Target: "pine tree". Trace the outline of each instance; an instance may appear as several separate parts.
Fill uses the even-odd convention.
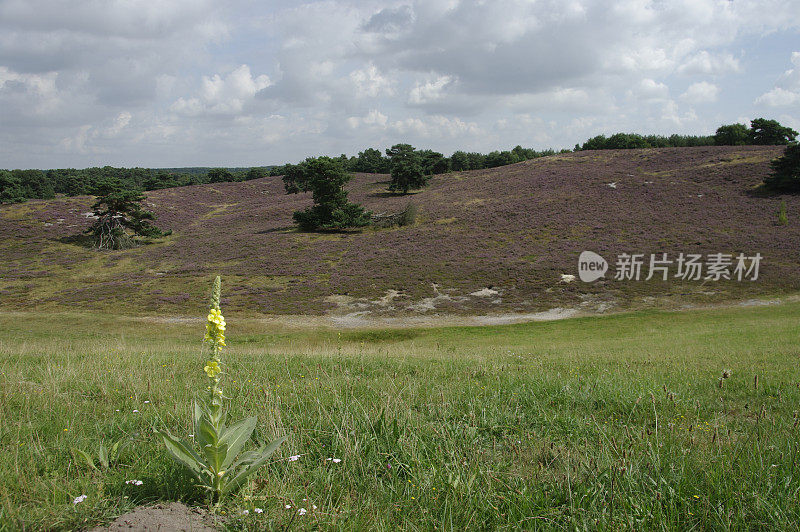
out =
[[[103,249],[122,249],[132,247],[138,243],[136,237],[143,237],[147,239],[170,235],[171,231],[164,232],[150,223],[156,218],[153,213],[142,208],[141,203],[146,197],[138,189],[124,189],[118,181],[105,181],[96,188],[97,200],[92,207],[96,220],[86,232],[92,236],[96,247]]]

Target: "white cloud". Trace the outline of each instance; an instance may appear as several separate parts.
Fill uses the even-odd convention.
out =
[[[738,73],[742,71],[739,60],[729,53],[717,54],[713,54],[704,49],[684,59],[677,70],[679,74],[694,75],[722,75],[730,73]]]
[[[374,109],[373,108],[365,117],[347,117],[347,123],[352,129],[356,129],[363,125],[366,126],[375,126],[383,129],[387,124],[388,120],[387,116]]]
[[[445,89],[454,82],[453,77],[446,75],[422,83],[418,82],[409,94],[409,103],[419,105],[430,103],[442,99],[445,95]]]
[[[237,114],[241,112],[246,104],[254,98],[257,92],[271,85],[269,77],[265,75],[253,76],[248,65],[242,65],[223,77],[216,73],[211,77],[203,76],[201,88],[198,96],[187,98],[180,97],[171,107],[174,112],[191,116],[207,113],[212,114]]]
[[[109,137],[115,137],[121,133],[130,123],[132,116],[130,112],[124,111],[117,116],[112,125],[106,131],[106,135]]]
[[[376,97],[382,95],[392,96],[395,93],[393,80],[381,74],[375,65],[371,63],[364,68],[352,71],[349,76],[355,86],[357,96],[364,97]]]
[[[694,104],[715,102],[720,91],[719,87],[714,84],[703,81],[694,83],[688,87],[686,91],[680,96],[683,100]]]
[[[664,103],[660,117],[662,121],[677,127],[684,127],[698,120],[698,116],[693,109],[689,109],[682,114],[681,115],[679,105],[674,101],[670,100]]]
[[[146,0],[1,0],[0,7],[0,155],[7,165],[36,167],[123,164],[177,166],[187,164],[271,164],[327,153],[355,153],[368,145],[405,142],[442,151],[464,149],[483,151],[522,144],[536,148],[572,146],[595,134],[629,130],[644,133],[708,133],[741,115],[757,116],[770,106],[788,115],[800,102],[800,58],[788,65],[775,63],[796,50],[800,16],[796,0],[731,1],[721,0],[495,0],[491,1],[415,0],[347,2],[341,0],[254,2],[247,0],[173,0],[161,4]],[[753,83],[767,83],[751,96]]]
[[[450,118],[439,115],[422,118],[407,118],[390,123],[390,128],[397,133],[405,135],[410,134],[417,135],[424,139],[444,137],[454,138],[459,137],[480,135],[482,131],[480,127],[474,122],[467,122],[457,118]]]
[[[649,78],[644,78],[635,87],[628,92],[628,96],[639,100],[652,101],[662,101],[669,98],[669,89],[666,84],[654,80]]]
[[[769,107],[782,107],[800,104],[800,92],[798,92],[776,87],[756,98],[755,103],[768,106]]]
[[[23,112],[31,111],[35,114],[42,115],[52,112],[61,102],[58,89],[56,84],[58,76],[58,72],[50,72],[39,74],[15,72],[4,66],[0,66],[0,102],[9,107],[13,105]]]
[[[771,107],[786,107],[800,104],[800,52],[792,52],[790,60],[794,68],[786,70],[779,78],[776,83],[774,88],[764,93],[755,100],[755,104]]]

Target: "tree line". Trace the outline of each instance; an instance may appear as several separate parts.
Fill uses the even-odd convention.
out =
[[[781,125],[778,121],[761,118],[753,119],[749,128],[744,124],[737,123],[719,126],[714,135],[704,136],[678,135],[674,134],[670,136],[650,135],[641,135],[633,133],[618,133],[610,136],[600,135],[590,138],[581,145],[576,144],[575,150],[636,149],[675,147],[742,145],[786,145],[795,141],[798,132],[788,127]]]
[[[269,176],[297,175],[301,163],[247,168],[182,168],[164,169],[97,167],[82,169],[24,170],[0,170],[0,203],[20,202],[30,198],[48,199],[58,194],[69,195],[99,195],[100,184],[114,179],[125,189],[141,191],[208,183],[249,180]],[[357,156],[342,155],[328,159],[335,162],[346,172],[383,173],[392,175],[390,190],[403,193],[423,187],[430,176],[455,171],[488,169],[555,154],[553,149],[539,151],[518,145],[511,150],[495,151],[486,154],[457,150],[449,157],[430,149],[420,149],[404,143],[394,145],[383,152],[371,147],[359,152]],[[749,128],[744,124],[721,125],[712,136],[676,135],[666,136],[619,133],[609,136],[599,135],[575,146],[574,150],[633,149],[721,145],[784,145],[794,143],[798,133],[774,120],[759,118],[752,120]]]
[[[249,180],[268,176],[271,167],[256,167],[239,169],[217,168],[183,168],[173,169],[123,168],[107,166],[82,169],[20,170],[0,170],[0,203],[12,203],[21,202],[27,199],[50,199],[59,193],[67,196],[88,195],[102,195],[101,188],[110,180],[118,182],[122,188],[131,190],[144,191],[208,183]]]

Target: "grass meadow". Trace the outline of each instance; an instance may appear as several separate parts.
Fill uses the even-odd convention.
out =
[[[800,303],[670,313],[654,311],[509,326],[343,330],[291,327],[229,315],[223,382],[233,418],[258,415],[257,438],[269,440],[288,433],[289,439],[246,488],[223,502],[220,525],[236,530],[287,529],[456,530],[479,529],[796,529],[800,518],[800,428]],[[203,506],[204,495],[167,453],[152,427],[165,426],[178,436],[190,433],[190,401],[206,383],[200,351],[205,313],[201,310],[196,321],[163,321],[99,314],[2,313],[0,326],[0,530],[77,529],[107,522],[137,505],[160,500],[179,500]],[[71,449],[90,450],[120,438],[131,438],[118,463],[103,472],[91,471]]]

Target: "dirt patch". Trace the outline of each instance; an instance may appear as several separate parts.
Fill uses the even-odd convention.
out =
[[[179,502],[139,507],[121,516],[109,525],[94,528],[89,532],[99,532],[123,530],[134,531],[168,531],[215,532],[221,529],[221,523],[217,524],[214,517],[204,510],[197,508],[190,508]]]

